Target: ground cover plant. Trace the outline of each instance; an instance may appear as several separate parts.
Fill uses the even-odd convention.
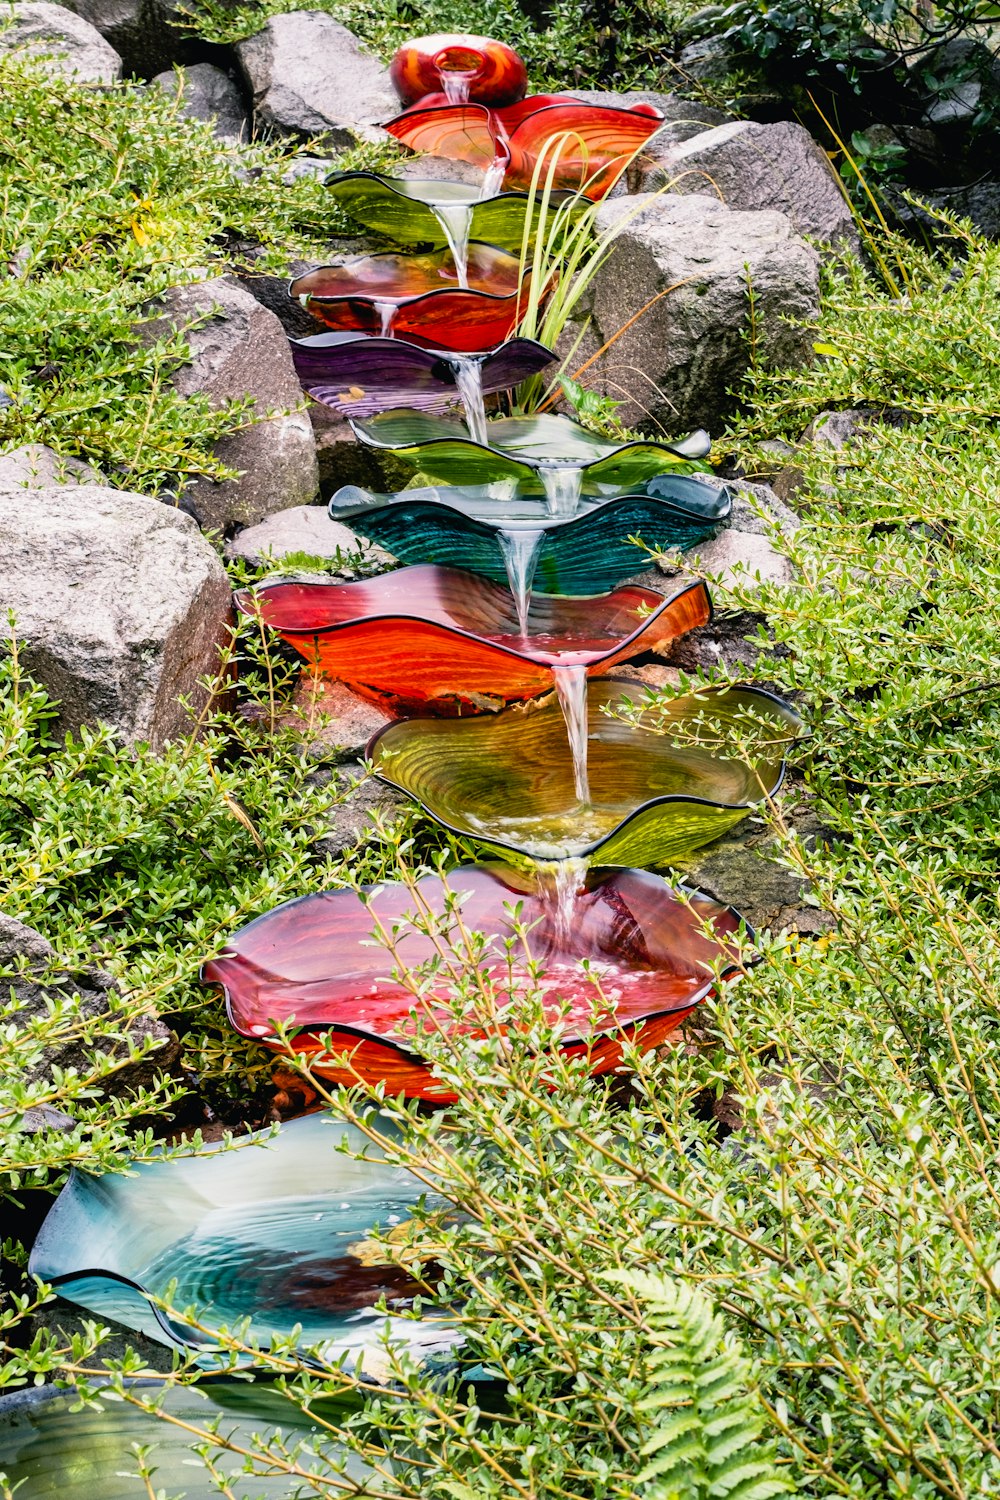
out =
[[[462,1369],[433,1383],[398,1363],[396,1387],[374,1394],[338,1370],[303,1370],[291,1343],[255,1356],[298,1406],[324,1414],[323,1395],[354,1400],[305,1451],[276,1442],[217,1460],[221,1494],[234,1467],[285,1473],[303,1495],[498,1497],[770,1496],[784,1484],[812,1494],[967,1497],[997,1488],[998,1283],[997,851],[999,555],[994,522],[1000,380],[993,332],[1000,250],[956,229],[937,253],[884,245],[895,287],[852,267],[831,275],[809,372],[757,372],[745,416],[719,444],[751,473],[774,470],[766,439],[794,440],[822,409],[859,408],[863,419],[850,446],[798,451],[800,531],[774,540],[796,565],[794,584],[733,592],[733,601],[766,615],[755,678],[795,696],[812,734],[795,759],[825,837],[807,848],[770,812],[788,864],[811,879],[820,940],[761,937],[764,962],[701,1014],[682,1047],[632,1059],[628,1078],[589,1081],[585,1067],[544,1055],[553,1030],[527,1002],[525,1034],[469,1045],[424,1039],[461,1101],[445,1122],[375,1097],[336,1095],[330,1106],[379,1137],[388,1117],[404,1129],[392,1150],[459,1207],[460,1217],[419,1216],[406,1242],[386,1239],[386,1255],[421,1272],[455,1304],[467,1345]],[[290,683],[287,663],[253,643],[253,625],[241,643],[243,708],[218,693],[192,737],[159,757],[127,753],[99,732],[60,746],[50,736],[51,707],[8,651],[0,685],[0,905],[47,936],[65,974],[97,961],[112,970],[123,991],[106,1033],[67,1002],[27,1031],[7,1008],[0,1119],[7,1205],[16,1229],[28,1189],[52,1194],[74,1163],[116,1170],[208,1099],[225,1121],[263,1123],[274,1102],[268,1057],[224,1031],[220,1005],[196,986],[197,966],[244,920],[295,893],[410,871],[459,855],[415,817],[376,831],[357,855],[331,860],[316,845],[337,785],[276,722]],[[0,283],[7,384],[15,403],[0,415],[5,447],[33,438],[105,464],[119,483],[164,490],[210,463],[210,441],[232,419],[179,410],[162,379],[181,346],[159,350],[150,366],[126,358],[132,320],[156,287],[199,265],[217,237],[253,230],[280,250],[286,234],[316,231],[309,188],[285,189],[271,154],[253,191],[228,177],[204,131],[174,138],[211,161],[191,188],[169,143],[142,135],[139,103],[126,88],[86,103],[17,69],[0,95],[7,161],[4,260],[25,269]],[[109,1392],[98,1329],[70,1341],[36,1328],[21,1247],[6,1245],[2,1383],[10,1389],[60,1370],[85,1401],[120,1399],[140,1357],[117,1360]],[[175,1023],[185,1047],[181,1068],[130,1101],[103,1097],[128,1020],[155,1010]],[[476,966],[477,937],[450,925],[441,943],[456,1012],[491,1018],[496,1000]],[[49,1041],[76,1032],[90,1061],[79,1072],[25,1082]],[[67,119],[88,145],[71,190],[38,207],[58,146],[65,176]],[[74,1128],[20,1129],[28,1107],[64,1110]],[[375,1466],[364,1488],[344,1473],[334,1437]],[[134,157],[149,173],[129,187],[123,163]],[[135,1458],[156,1494],[154,1462]],[[198,1380],[180,1363],[167,1382]],[[231,1330],[234,1357],[250,1336]]]

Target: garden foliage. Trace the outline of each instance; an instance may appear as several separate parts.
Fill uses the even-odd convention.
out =
[[[1000,1271],[998,992],[1000,547],[996,529],[1000,368],[994,343],[1000,249],[954,230],[953,256],[891,246],[898,296],[854,267],[831,276],[810,371],[757,373],[745,417],[723,441],[752,472],[773,472],[772,438],[795,440],[822,409],[861,408],[860,435],[845,448],[803,444],[798,533],[774,538],[797,568],[793,585],[734,591],[731,601],[764,614],[755,678],[795,697],[812,735],[797,751],[798,776],[826,833],[807,848],[769,812],[788,864],[812,881],[821,940],[760,937],[764,961],[702,1012],[683,1046],[632,1059],[628,1077],[588,1081],[584,1064],[551,1058],[555,1029],[528,1000],[520,1034],[490,1034],[496,999],[478,966],[479,938],[446,919],[436,983],[447,982],[456,1012],[483,1021],[483,1041],[424,1039],[461,1101],[445,1120],[377,1098],[340,1095],[330,1105],[377,1136],[387,1115],[405,1128],[387,1147],[460,1210],[418,1215],[408,1240],[385,1247],[454,1303],[466,1340],[465,1366],[433,1383],[397,1361],[392,1388],[361,1391],[342,1370],[303,1370],[291,1342],[257,1357],[298,1404],[322,1414],[325,1394],[354,1400],[327,1432],[376,1465],[368,1493],[439,1500],[629,1500],[658,1493],[737,1495],[762,1464],[806,1494],[960,1500],[997,1489]],[[353,859],[325,859],[315,845],[336,790],[290,736],[272,733],[288,670],[265,651],[243,676],[253,715],[215,700],[201,733],[159,757],[123,751],[99,732],[59,746],[50,739],[50,707],[9,653],[0,687],[0,901],[50,940],[66,973],[95,961],[113,970],[124,995],[108,1039],[65,1004],[26,1032],[8,1014],[0,1098],[0,1147],[12,1207],[29,1187],[55,1191],[69,1166],[120,1169],[130,1142],[142,1155],[192,1090],[234,1104],[264,1081],[264,1057],[222,1029],[221,1003],[196,987],[197,966],[242,922],[295,893],[422,867],[452,852],[416,818],[376,834]],[[229,232],[262,234],[271,244],[314,226],[311,188],[284,189],[273,157],[252,184],[229,179],[204,130],[148,131],[128,87],[88,98],[6,71],[0,91],[0,148],[15,166],[4,186],[4,258],[18,269],[0,284],[9,407],[0,434],[5,446],[33,437],[109,465],[120,482],[154,488],[204,470],[222,418],[173,403],[164,380],[180,344],[134,359],[130,322],[155,289],[195,268]],[[0,1381],[10,1388],[60,1369],[86,1402],[98,1399],[102,1335],[91,1326],[69,1342],[31,1323],[35,1290],[16,1279],[22,1251],[9,1244]],[[101,1098],[122,1027],[153,1007],[182,1033],[186,1071],[131,1102]],[[281,1471],[304,1497],[359,1493],[321,1431],[306,1454],[282,1445],[220,1458],[220,1470]],[[90,1058],[85,1070],[26,1085],[47,1037],[77,1028]],[[700,1417],[676,1374],[716,1369],[720,1383]],[[45,1103],[71,1115],[73,1130],[21,1130],[27,1108]],[[725,1430],[738,1437],[721,1484],[701,1456]],[[126,1357],[100,1400],[156,1398],[121,1381],[142,1362]],[[251,1341],[246,1328],[231,1330],[233,1355]],[[168,1380],[198,1378],[180,1363]]]

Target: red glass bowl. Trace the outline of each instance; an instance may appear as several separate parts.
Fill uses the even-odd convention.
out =
[[[506,105],[522,98],[527,86],[527,72],[522,59],[509,45],[494,39],[472,34],[437,34],[412,39],[398,49],[390,65],[390,78],[403,104],[410,104],[429,94],[444,90],[447,97],[471,99],[487,105]]]
[[[625,586],[598,597],[531,596],[524,635],[520,632],[516,603],[508,588],[472,573],[426,563],[354,583],[282,582],[236,593],[237,608],[277,630],[318,672],[344,682],[365,696],[389,700],[396,710],[411,713],[464,713],[491,699],[496,706],[553,690],[553,665],[584,666],[591,677],[642,652],[662,652],[677,638],[711,619],[711,602],[703,581],[694,581],[669,599],[648,588]]]
[[[428,876],[413,885],[391,884],[305,896],[281,906],[243,928],[202,971],[203,981],[223,987],[230,1022],[242,1035],[286,1053],[289,1048],[274,1034],[277,1023],[297,1030],[292,1051],[306,1054],[319,1074],[338,1083],[385,1083],[387,1092],[447,1103],[456,1097],[444,1089],[419,1051],[419,1025],[482,1036],[483,1021],[461,1024],[441,1003],[449,991],[445,974],[423,988],[419,1001],[393,970],[426,970],[439,950],[432,929],[451,929],[453,943],[461,943],[453,912],[445,915],[447,901],[458,898],[464,930],[488,936],[486,951],[474,961],[492,979],[497,997],[496,1029],[504,1031],[504,1006],[535,986],[552,1021],[567,1004],[559,1050],[566,1056],[586,1056],[592,1073],[601,1075],[621,1065],[624,1041],[657,1047],[713,989],[716,972],[726,978],[741,970],[737,941],[740,915],[699,892],[673,889],[657,876],[635,869],[589,870],[565,920],[550,890],[531,877],[501,865],[460,867],[446,877]],[[515,907],[527,932],[523,942],[514,935]],[[392,935],[396,957],[385,948],[385,936]],[[543,970],[537,979],[528,970],[533,962]]]
[[[339,265],[322,266],[293,280],[288,293],[322,323],[332,329],[398,337],[432,349],[446,348],[456,353],[481,353],[503,343],[512,333],[530,292],[530,269],[521,279],[519,258],[489,245],[473,242],[469,245],[468,290],[460,288],[450,251],[440,250],[418,255],[387,252],[354,258]]]
[[[458,160],[486,169],[502,170],[502,189],[529,187],[538,161],[544,157],[540,180],[546,182],[550,167],[554,167],[552,186],[582,193],[593,201],[604,197],[642,146],[663,125],[663,113],[645,102],[630,108],[591,105],[567,95],[536,95],[506,108],[491,109],[475,103],[455,104],[426,99],[388,122],[384,128],[403,144],[418,153]]]

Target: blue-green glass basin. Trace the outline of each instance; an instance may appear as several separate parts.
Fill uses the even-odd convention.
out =
[[[646,554],[628,539],[636,536],[654,550],[687,549],[712,537],[732,509],[729,491],[696,475],[667,474],[651,479],[634,491],[583,494],[577,514],[566,518],[549,515],[541,492],[524,485],[426,486],[392,494],[378,494],[353,485],[340,488],[330,501],[330,517],[349,525],[408,564],[428,562],[471,570],[500,583],[509,580],[502,542],[538,533],[533,586],[537,591],[558,594],[606,593],[647,565]]]
[[[389,1229],[404,1222],[425,1190],[413,1175],[378,1158],[362,1162],[336,1149],[342,1140],[354,1151],[375,1152],[359,1130],[322,1114],[285,1123],[275,1139],[263,1134],[235,1150],[212,1150],[133,1165],[130,1175],[72,1175],[43,1224],[31,1256],[29,1269],[69,1300],[165,1343],[199,1351],[204,1364],[213,1365],[217,1348],[212,1332],[251,1320],[248,1339],[261,1348],[300,1327],[299,1346],[318,1350],[324,1362],[343,1357],[362,1374],[378,1379],[386,1361],[380,1338],[388,1319],[374,1307],[382,1295],[395,1315],[389,1320],[392,1338],[420,1357],[443,1352],[455,1343],[455,1331],[442,1312],[411,1320],[402,1315],[418,1289],[404,1271],[371,1261],[369,1238],[374,1225]],[[150,1302],[150,1296],[169,1300],[172,1316]],[[182,1315],[193,1307],[202,1330]]]

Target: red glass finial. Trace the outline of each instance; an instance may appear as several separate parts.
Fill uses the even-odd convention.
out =
[[[527,84],[526,68],[518,54],[508,44],[486,37],[463,34],[438,34],[414,39],[400,47],[393,58],[390,68],[392,82],[402,102],[407,105],[432,94],[444,94],[451,103],[473,102],[498,107],[516,102],[525,95]]]

